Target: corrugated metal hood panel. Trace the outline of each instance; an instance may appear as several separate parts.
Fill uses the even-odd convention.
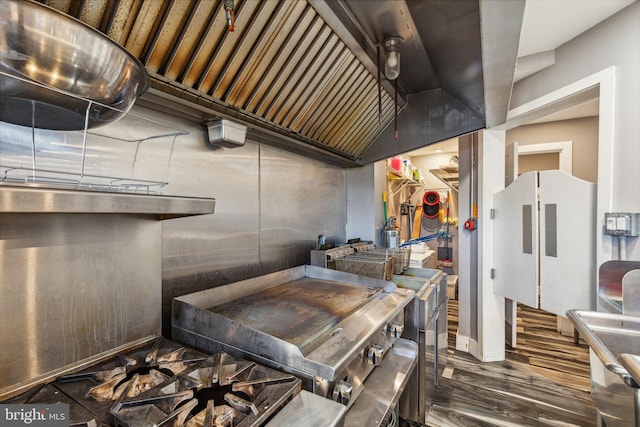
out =
[[[215,116],[232,117],[291,141],[295,151],[342,165],[368,163],[372,158],[362,155],[380,141],[376,142],[394,118],[394,92],[390,82],[383,81],[381,117],[378,113],[378,91],[375,43],[394,32],[407,40],[401,59],[402,74],[398,84],[400,109],[404,108],[409,94],[435,89],[448,90],[441,84],[449,82],[458,107],[471,117],[470,126],[443,134],[444,139],[484,127],[482,71],[473,74],[447,65],[445,50],[456,46],[443,41],[452,39],[442,34],[442,24],[438,27],[440,43],[429,43],[438,62],[432,64],[423,40],[430,37],[424,24],[426,15],[436,10],[438,15],[451,20],[451,32],[458,41],[465,26],[477,24],[458,46],[468,46],[448,54],[464,56],[457,63],[481,65],[478,0],[467,0],[411,3],[374,0],[360,3],[349,0],[324,1],[312,0],[275,1],[235,0],[235,32],[228,31],[222,0],[97,0],[77,2],[70,0],[49,0],[44,3],[86,22],[119,43],[142,61],[152,78],[151,86],[156,92],[169,93],[195,107],[195,117],[204,121]],[[414,141],[409,146],[429,144],[436,141]]]

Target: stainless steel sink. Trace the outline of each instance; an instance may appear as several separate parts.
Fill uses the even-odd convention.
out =
[[[590,346],[591,393],[599,415],[599,426],[603,420],[607,427],[628,426],[638,426],[640,422],[636,414],[638,410],[637,406],[640,393],[640,385],[618,359],[619,355],[626,353],[640,355],[640,317],[618,314],[588,311],[570,310],[567,315],[583,338]]]

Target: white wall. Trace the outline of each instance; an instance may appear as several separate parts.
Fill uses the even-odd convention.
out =
[[[640,119],[640,56],[639,52],[640,40],[640,2],[635,2],[610,18],[560,47],[556,51],[556,61],[554,65],[518,82],[513,89],[510,110],[516,108],[611,67],[615,67],[615,98],[613,111],[606,112],[613,115],[613,142],[611,184],[610,188],[598,187],[598,199],[606,198],[607,206],[613,211],[640,212],[640,169],[637,164],[640,157]],[[627,239],[626,248],[627,259],[640,260],[640,239]],[[611,247],[611,237],[600,234],[598,245],[604,249],[604,255],[599,257],[599,263],[608,257],[613,258],[616,254],[607,248]],[[603,219],[600,214],[597,221],[602,223]]]

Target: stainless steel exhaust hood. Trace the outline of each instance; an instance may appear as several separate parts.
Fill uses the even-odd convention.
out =
[[[113,39],[141,61],[151,76],[151,89],[192,105],[196,120],[203,124],[215,117],[227,117],[248,125],[250,133],[258,129],[282,138],[267,138],[263,141],[342,166],[354,166],[504,122],[511,88],[524,1],[496,2],[485,0],[358,1],[354,0],[235,1],[235,31],[229,31],[221,1],[165,2],[146,0],[135,2],[106,2],[104,7],[95,7],[94,2],[62,2],[47,0],[48,4],[87,23]],[[393,85],[382,78],[380,96],[378,90],[376,44],[391,35],[402,36],[401,74],[398,79],[399,139],[389,138],[389,127],[393,127],[395,107]],[[413,114],[417,108],[425,114]]]

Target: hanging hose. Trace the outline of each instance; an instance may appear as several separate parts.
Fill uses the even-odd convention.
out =
[[[447,232],[442,230],[439,230],[439,231],[433,234],[414,239],[407,241],[399,246],[399,247],[403,247],[418,243],[420,243],[435,240],[441,238],[448,238]]]

